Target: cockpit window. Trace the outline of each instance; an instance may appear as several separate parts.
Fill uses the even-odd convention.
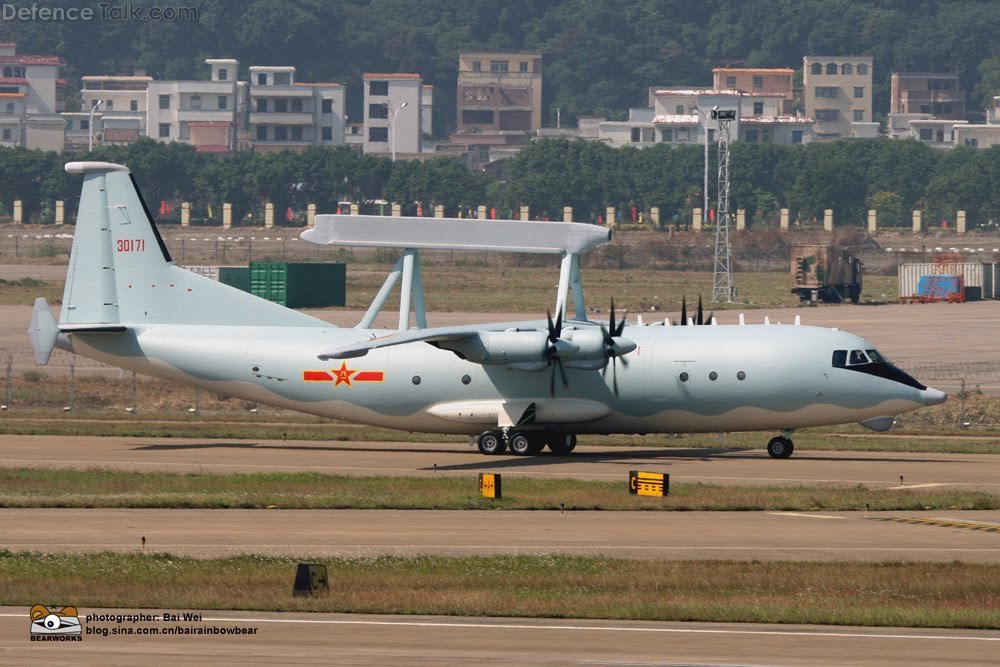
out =
[[[871,350],[866,350],[866,353],[873,363],[890,363],[886,358],[877,351],[873,349],[869,349]]]
[[[926,386],[920,383],[914,378],[898,368],[888,359],[876,350],[871,349],[867,350],[833,350],[832,361],[833,367],[846,369],[894,381],[921,390],[926,389]]]

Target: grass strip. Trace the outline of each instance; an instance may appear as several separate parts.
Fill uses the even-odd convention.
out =
[[[777,511],[852,511],[868,509],[873,511],[976,510],[1000,510],[1000,495],[977,491],[930,489],[873,489],[859,486],[837,487],[724,486],[703,484],[672,484],[668,497],[656,498],[629,495],[625,478],[619,482],[543,479],[513,476],[504,481],[504,498],[497,500],[480,497],[477,476],[393,477],[353,477],[312,473],[188,474],[91,470],[4,469],[0,471],[0,507],[247,509],[414,509],[459,510],[497,509],[520,510]]]
[[[29,416],[6,414],[0,422],[0,435],[47,435],[93,437],[191,438],[251,440],[291,440],[333,442],[366,442],[467,443],[467,437],[424,433],[412,433],[376,427],[320,420],[303,415],[302,421],[266,421],[265,417],[228,413],[179,417],[162,414],[112,418],[101,414],[67,416],[62,411],[34,413]],[[993,432],[972,432],[955,429],[935,431],[894,432],[890,435],[853,432],[849,429],[841,431],[803,429],[794,436],[797,450],[980,454],[1000,454],[1000,434]],[[774,432],[728,433],[723,441],[715,434],[694,434],[690,436],[672,437],[666,434],[597,436],[580,435],[580,446],[593,445],[603,447],[626,446],[652,448],[676,449],[705,448],[728,450],[763,449]],[[920,437],[901,437],[909,434]]]
[[[203,560],[159,554],[112,554],[64,555],[0,551],[0,604],[28,606],[42,600],[85,607],[172,609],[206,609],[613,619],[672,621],[819,624],[990,629],[1000,627],[1000,565],[961,563],[844,563],[731,561],[651,561],[563,556],[413,557],[308,560],[327,564],[331,586],[330,594],[298,599],[291,595],[297,558],[250,556]]]

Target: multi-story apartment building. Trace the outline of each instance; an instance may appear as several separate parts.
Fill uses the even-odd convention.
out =
[[[893,73],[891,79],[891,93],[890,108],[887,120],[887,133],[890,138],[915,137],[920,135],[920,129],[915,131],[911,126],[913,121],[940,120],[965,120],[965,92],[960,90],[959,76],[954,74]],[[937,138],[937,130],[927,126],[922,126],[924,136],[930,130]]]
[[[345,89],[341,83],[300,83],[295,81],[295,66],[255,66],[250,68],[250,82],[249,139],[255,151],[302,150],[311,146],[335,146],[345,144]]]
[[[748,93],[759,94],[782,98],[784,100],[779,111],[783,115],[791,114],[791,104],[793,96],[792,77],[794,70],[787,68],[773,69],[751,68],[713,68],[713,86],[715,90],[737,90]]]
[[[467,147],[470,167],[477,170],[489,163],[491,150],[509,151],[509,147],[523,144],[542,127],[542,55],[533,53],[478,52],[460,54],[457,93],[457,130],[450,138],[451,143]]]
[[[421,152],[422,134],[429,134],[429,113],[424,101],[424,86],[420,75],[413,73],[365,73],[363,77],[364,89],[364,134],[362,146],[365,153],[393,155],[414,155]]]
[[[961,120],[965,118],[965,93],[961,89],[958,74],[893,73],[891,77],[891,90],[890,113],[905,114],[915,113],[930,114],[940,119]]]
[[[734,111],[736,116],[729,126],[730,140],[790,144],[809,143],[812,139],[812,118],[781,114],[787,99],[783,93],[749,93],[734,89],[659,89],[653,95],[654,105],[652,109],[631,109],[628,121],[604,121],[599,124],[598,138],[614,146],[646,146],[658,143],[677,144],[704,143],[706,136],[710,144],[718,139],[719,122],[711,118],[713,109]]]
[[[59,78],[59,68],[65,64],[58,56],[46,55],[16,55],[16,42],[0,42],[0,146],[62,151],[63,147],[65,122],[59,114],[64,109],[63,90],[66,82]]]
[[[521,53],[460,53],[457,98],[457,133],[492,133],[506,131],[530,133],[542,127],[541,109],[542,87],[542,58],[541,54]]]
[[[147,89],[146,135],[161,142],[178,141],[192,144],[201,152],[228,152],[235,149],[236,129],[245,94],[245,83],[237,81],[239,61],[231,59],[207,59],[206,63],[211,67],[211,80],[199,80],[149,81]]]
[[[804,56],[803,94],[807,116],[815,120],[813,131],[816,139],[835,139],[856,136],[870,136],[873,124],[872,107],[873,58],[869,56]]]
[[[74,144],[82,139],[87,140],[89,133],[90,111],[94,110],[95,125],[93,129],[98,142],[106,144],[119,144],[130,143],[146,135],[146,127],[148,86],[154,79],[141,73],[131,76],[82,76],[82,112],[63,115],[67,122],[67,145]]]

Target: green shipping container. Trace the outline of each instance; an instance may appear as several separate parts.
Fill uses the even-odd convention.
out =
[[[346,265],[342,263],[283,263],[251,262],[249,268],[249,280],[250,292],[255,295],[291,308],[302,308],[340,306],[346,305]]]
[[[241,266],[223,266],[219,267],[218,278],[219,282],[236,288],[246,292],[250,292],[250,271],[249,267]]]

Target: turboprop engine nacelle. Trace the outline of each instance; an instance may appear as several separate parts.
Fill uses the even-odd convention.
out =
[[[611,357],[621,357],[635,350],[637,346],[634,342],[620,336],[607,336],[604,330],[585,329],[565,331],[566,338],[579,347],[579,351],[567,357],[563,357],[566,367],[591,370],[603,368]]]
[[[506,331],[502,332],[485,332],[473,337],[448,343],[447,348],[458,354],[463,358],[473,362],[488,365],[519,364],[541,364],[544,368],[550,356],[568,357],[574,355],[579,349],[576,344],[560,338],[553,343],[549,342],[547,333],[543,331]]]
[[[584,369],[602,369],[610,358],[627,354],[636,348],[635,343],[622,337],[610,337],[606,340],[604,332],[599,329],[581,330],[564,330],[553,343],[545,331],[519,331],[485,332],[473,337],[438,344],[444,348],[451,350],[464,359],[484,365],[510,365],[520,370],[540,370],[546,368],[555,357],[570,367]]]

